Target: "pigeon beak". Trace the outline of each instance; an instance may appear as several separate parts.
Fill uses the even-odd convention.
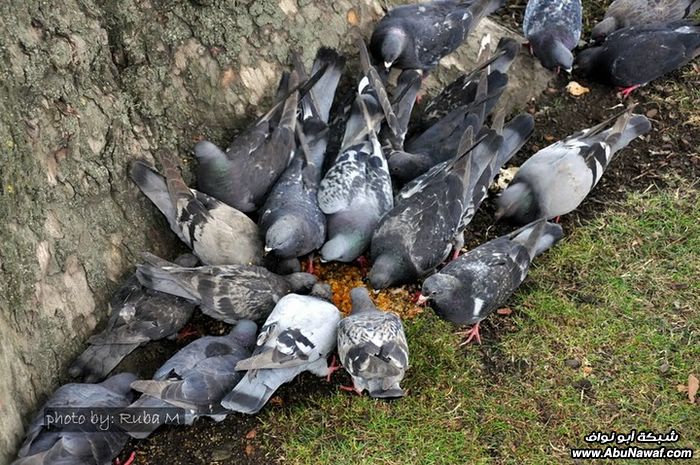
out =
[[[393,64],[393,61],[385,61],[384,64],[386,70],[389,70]]]
[[[417,306],[423,306],[427,304],[428,298],[423,295],[420,295],[417,300],[416,303]]]
[[[273,249],[271,247],[265,246],[264,249],[264,255],[266,255],[270,253]]]

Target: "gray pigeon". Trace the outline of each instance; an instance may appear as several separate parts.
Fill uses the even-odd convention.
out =
[[[165,178],[144,162],[138,160],[132,164],[130,174],[133,180],[143,192],[165,216],[171,228],[205,265],[251,264],[260,264],[263,256],[263,246],[257,225],[244,214],[232,207],[212,197],[187,187],[180,174],[175,161],[168,155],[161,153],[160,158],[164,170]]]
[[[142,287],[135,275],[131,275],[127,281],[122,285],[110,301],[110,318],[104,331],[91,337],[88,341],[89,346],[70,367],[69,374],[73,377],[79,377],[85,382],[96,382],[103,379],[129,354],[138,347],[152,341],[175,336],[190,319],[194,311],[195,305],[184,299]],[[190,253],[177,258],[176,262],[184,266],[195,266],[198,260]]]
[[[463,232],[487,194],[489,184],[501,166],[513,156],[528,139],[533,129],[532,117],[524,114],[513,119],[504,129],[499,128],[485,131],[476,144],[468,151],[471,129],[461,143],[457,158],[437,165],[405,186],[397,196],[396,206],[383,218],[373,236],[371,244],[371,256],[373,264],[369,274],[370,282],[375,289],[385,288],[392,285],[410,282],[431,272],[446,259],[451,249],[455,255],[463,245]]]
[[[457,49],[482,18],[492,13],[502,6],[503,0],[474,0],[470,1],[437,0],[430,2],[395,7],[387,13],[375,27],[370,42],[370,50],[377,63],[383,63],[386,68],[395,67],[401,69],[415,69],[430,70],[436,67],[440,59]]]
[[[430,300],[430,305],[441,318],[459,325],[474,325],[468,336],[467,342],[474,338],[480,343],[479,323],[506,302],[513,293],[522,283],[527,275],[532,260],[558,242],[563,235],[562,229],[559,225],[540,220],[510,234],[496,238],[468,252],[445,266],[440,272],[425,279],[419,304]]]
[[[623,87],[623,97],[628,96],[634,89],[685,65],[700,55],[700,24],[689,21],[680,21],[675,23],[638,26],[618,30],[608,35],[602,44],[584,50],[577,57],[578,68],[585,74],[598,81],[611,85]]]
[[[279,301],[265,323],[257,340],[256,348],[251,357],[237,363],[236,370],[247,370],[246,374],[236,387],[220,402],[225,409],[253,415],[262,409],[275,391],[283,384],[291,381],[302,372],[308,371],[319,376],[329,376],[335,368],[327,366],[327,358],[336,348],[337,325],[341,318],[339,310],[331,302],[313,295],[305,296],[290,293]],[[318,284],[314,292],[321,292],[320,287]],[[327,289],[321,290],[326,295]]]
[[[424,129],[434,124],[439,120],[459,107],[468,106],[470,112],[476,112],[480,104],[485,103],[485,114],[489,115],[507,86],[508,80],[507,72],[515,59],[520,48],[520,44],[515,39],[505,37],[501,38],[493,55],[484,57],[471,72],[460,76],[445,87],[439,94],[428,100],[417,124],[417,128]],[[485,70],[488,82],[486,95],[477,97],[477,91],[479,82]]]
[[[393,206],[392,189],[387,163],[377,137],[377,130],[383,118],[380,102],[370,85],[369,77],[364,77],[360,82],[354,111],[346,128],[344,148],[321,181],[318,196],[319,207],[327,215],[328,239],[320,251],[323,260],[349,262],[359,257],[369,245],[371,235],[382,216]],[[361,118],[365,127],[353,123]],[[371,106],[366,104],[365,100],[371,101]]]
[[[252,126],[234,140],[225,152],[209,141],[201,141],[194,146],[194,153],[198,160],[197,174],[197,183],[200,190],[243,212],[253,212],[261,207],[269,191],[288,165],[295,148],[295,130],[298,95],[296,90],[298,79],[295,71],[285,77],[280,87],[288,89],[289,97],[275,106]]]
[[[593,40],[600,40],[614,31],[623,28],[642,25],[670,23],[690,16],[700,8],[700,0],[614,0],[608,7],[604,19],[593,28],[591,33]]]
[[[561,67],[568,72],[572,69],[574,61],[572,50],[576,47],[581,36],[582,24],[582,9],[581,0],[528,0],[523,20],[523,28],[524,36],[528,40],[531,52],[536,56],[544,67],[558,72]]]
[[[124,432],[112,430],[105,432],[62,430],[48,431],[44,425],[44,413],[46,408],[118,408],[128,406],[132,399],[132,392],[129,386],[136,378],[132,373],[122,373],[113,376],[99,384],[77,383],[66,384],[57,389],[40,410],[27,429],[26,438],[18,453],[18,459],[11,465],[111,465],[112,461],[121,451],[129,438]]]
[[[227,412],[220,404],[221,399],[232,390],[243,377],[243,373],[235,371],[235,367],[238,362],[251,356],[257,334],[257,325],[249,320],[242,320],[225,336],[206,336],[196,340],[180,350],[163,365],[155,374],[153,380],[135,381],[130,386],[135,390],[143,393],[142,397],[132,404],[130,408],[177,407],[185,409],[185,423],[191,425],[198,417],[207,416],[217,421],[225,419]],[[152,422],[146,430],[129,434],[136,438],[145,438],[160,425]]]
[[[301,109],[301,119],[297,128],[303,140],[291,163],[279,179],[271,191],[261,211],[259,225],[265,236],[265,250],[283,258],[295,258],[308,254],[322,246],[325,240],[326,228],[326,219],[318,204],[317,196],[328,138],[327,122],[335,91],[341,76],[344,60],[335,50],[328,48],[320,48],[312,69],[312,74],[325,67],[325,72],[308,94],[303,97],[300,103]]]
[[[497,200],[498,208],[496,218],[504,217],[520,224],[526,224],[540,218],[550,219],[567,213],[577,208],[599,180],[615,154],[634,139],[648,132],[652,126],[645,116],[632,114],[631,109],[620,116],[613,117],[593,127],[576,133],[539,151],[527,160],[520,168],[510,184]],[[617,117],[613,126],[608,129],[609,124]]]
[[[136,274],[141,284],[152,289],[185,298],[199,305],[203,313],[227,323],[234,323],[242,319],[259,320],[267,317],[279,300],[285,295],[291,292],[308,293],[317,280],[316,276],[306,273],[294,273],[284,276],[277,275],[262,267],[245,265],[207,266],[192,268],[181,267],[149,254],[144,254],[145,263],[137,266]]]
[[[366,288],[362,287],[351,290],[352,310],[350,315],[340,321],[338,325],[338,355],[343,366],[350,374],[353,380],[353,390],[359,394],[364,390],[368,391],[370,396],[382,398],[401,397],[404,393],[400,386],[409,362],[408,346],[401,319],[396,313],[379,311],[372,302]]]

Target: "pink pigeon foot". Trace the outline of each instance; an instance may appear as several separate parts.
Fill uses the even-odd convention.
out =
[[[307,260],[308,260],[307,265],[307,273],[314,274],[315,274],[314,263],[314,256],[313,252],[308,255]]]
[[[635,90],[641,86],[638,84],[636,85],[635,85],[623,88],[620,89],[622,96],[623,99],[625,99]]]
[[[333,373],[334,373],[342,368],[342,365],[338,363],[335,355],[333,355],[331,360],[331,364],[328,368],[328,373],[326,377],[326,381],[329,382],[331,381],[331,377]]]
[[[342,385],[338,387],[340,388],[338,389],[349,392],[353,392],[358,395],[360,396],[362,395],[362,391],[358,390],[354,385],[352,386],[346,386]]]
[[[481,344],[480,333],[479,334],[480,323],[476,323],[472,328],[464,333],[462,334],[468,338],[460,345],[464,345],[468,344],[474,339],[480,344]]]
[[[194,325],[188,324],[178,332],[176,339],[179,343],[180,342],[193,336],[201,336],[202,334]]]
[[[116,458],[114,463],[116,464],[114,465],[132,465],[133,462],[134,464],[135,458],[135,451],[132,451],[127,460],[122,464],[122,463],[119,458]]]
[[[366,256],[362,255],[357,258],[357,261],[361,269],[361,273],[366,276],[367,270],[369,267],[369,261]]]

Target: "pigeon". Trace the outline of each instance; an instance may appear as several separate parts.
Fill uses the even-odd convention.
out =
[[[265,236],[265,251],[282,258],[295,258],[308,254],[322,246],[325,240],[326,226],[326,219],[318,204],[317,196],[328,138],[327,122],[335,91],[341,76],[344,60],[335,50],[328,48],[320,48],[312,69],[312,74],[325,66],[325,71],[317,83],[300,102],[302,120],[297,128],[303,141],[290,164],[272,189],[261,211],[259,225]]]
[[[494,239],[470,251],[449,263],[439,272],[427,278],[423,281],[420,303],[428,301],[439,317],[459,325],[475,325],[468,333],[467,343],[474,338],[480,343],[479,323],[505,302],[522,283],[527,275],[532,260],[558,242],[564,234],[560,225],[538,220],[514,232]]]
[[[287,98],[276,105],[242,134],[234,140],[225,152],[209,141],[199,141],[193,149],[198,162],[196,174],[198,188],[203,192],[243,212],[252,212],[260,208],[271,188],[290,163],[295,147],[295,131],[298,94],[296,90],[298,79],[297,72],[284,76],[280,87],[284,89],[285,83],[289,94]]]
[[[466,141],[472,140],[471,129],[467,130],[454,159],[436,165],[427,172],[406,185],[397,195],[396,206],[383,218],[373,236],[371,243],[371,257],[373,264],[369,274],[370,282],[375,290],[409,282],[428,274],[446,259],[451,249],[455,255],[463,244],[463,232],[488,192],[488,186],[500,167],[518,151],[531,135],[534,124],[531,116],[524,114],[513,119],[505,128],[487,129],[474,146]],[[468,152],[463,147],[470,147]]]
[[[215,319],[232,324],[242,319],[259,320],[266,318],[280,299],[290,292],[308,293],[318,279],[309,273],[294,273],[284,276],[277,275],[262,267],[247,265],[207,266],[192,268],[181,267],[161,259],[151,254],[144,254],[145,263],[137,266],[136,275],[142,285],[155,290],[178,296],[196,303],[204,313]]]
[[[90,431],[88,426],[83,430],[66,429],[47,430],[44,424],[46,408],[91,408],[95,409],[127,407],[131,403],[132,393],[129,384],[137,378],[132,373],[122,373],[113,376],[99,384],[81,383],[66,384],[57,389],[39,411],[28,428],[25,440],[19,451],[17,460],[11,465],[51,465],[55,464],[78,465],[110,465],[115,457],[120,453],[128,438],[124,432],[111,429],[107,431]]]
[[[142,397],[132,404],[130,408],[177,407],[185,409],[185,423],[190,426],[198,417],[207,416],[218,422],[224,420],[228,412],[220,404],[221,399],[232,390],[243,377],[243,373],[234,369],[238,362],[251,356],[257,334],[257,325],[251,320],[242,320],[225,336],[206,336],[196,340],[183,348],[167,361],[153,376],[153,380],[135,381],[131,384],[132,389],[143,393]],[[141,439],[150,435],[160,424],[155,422],[150,424],[142,431],[128,433],[133,437]]]
[[[591,33],[593,40],[599,41],[614,31],[623,28],[634,26],[669,23],[683,19],[690,16],[700,8],[700,0],[614,0],[607,9],[604,19],[594,26]]]
[[[540,218],[550,219],[567,213],[577,208],[599,180],[616,153],[636,138],[646,133],[652,128],[647,118],[641,115],[634,115],[630,109],[623,114],[613,117],[593,127],[576,133],[537,152],[522,165],[509,185],[496,201],[498,206],[497,219],[506,218],[519,224],[526,224]],[[608,128],[611,122],[616,119],[614,125]]]
[[[103,379],[129,354],[138,347],[151,341],[174,337],[190,319],[196,306],[187,300],[167,294],[151,290],[140,285],[136,275],[131,275],[127,281],[120,287],[109,303],[110,316],[106,329],[88,340],[88,347],[69,368],[69,376],[80,377],[84,382],[93,383]],[[177,258],[176,262],[184,266],[195,266],[198,260],[190,253]]]
[[[462,75],[446,86],[442,91],[427,102],[421,115],[416,125],[419,128],[424,129],[434,124],[439,120],[459,107],[468,106],[470,112],[477,111],[479,105],[485,103],[484,113],[489,115],[507,86],[508,80],[507,72],[515,59],[520,48],[520,44],[514,39],[505,37],[500,39],[493,56],[482,60],[471,72]],[[478,85],[484,71],[486,71],[488,83],[486,95],[477,97]]]
[[[379,311],[371,301],[367,289],[362,287],[351,290],[352,310],[350,315],[340,321],[338,325],[338,354],[341,363],[351,376],[353,381],[352,389],[359,394],[366,389],[372,397],[385,398],[402,397],[404,393],[400,386],[409,362],[408,346],[401,319],[396,313]]]
[[[577,60],[578,67],[584,74],[606,84],[623,87],[623,96],[626,97],[635,89],[674,70],[684,66],[700,54],[700,24],[689,21],[681,21],[673,23],[637,26],[617,30],[606,37],[602,44],[586,49],[579,54]]]
[[[302,372],[308,371],[319,376],[328,376],[338,367],[328,367],[327,358],[336,348],[337,326],[341,318],[340,312],[332,303],[317,295],[328,296],[328,288],[317,284],[312,295],[304,296],[296,294],[289,294],[281,299],[267,319],[258,337],[255,350],[250,358],[238,362],[235,370],[247,370],[242,380],[221,402],[224,408],[241,413],[254,414],[262,409],[275,391],[283,384],[291,381]]]
[[[257,225],[244,214],[232,207],[210,196],[187,187],[181,177],[175,161],[168,155],[162,152],[159,157],[164,169],[164,177],[143,161],[132,162],[130,173],[131,177],[141,190],[165,216],[171,228],[185,244],[189,246],[197,257],[206,265],[260,264],[263,256],[263,246]]]
[[[342,150],[321,181],[318,193],[319,208],[327,215],[328,239],[320,251],[322,260],[348,262],[355,260],[363,253],[369,244],[371,235],[380,219],[393,205],[392,188],[386,160],[377,136],[377,130],[383,118],[383,110],[375,89],[371,88],[369,76],[365,76],[360,81],[353,111],[347,125]],[[364,125],[358,124],[361,117]]]
[[[581,0],[528,0],[523,20],[523,29],[524,35],[529,44],[531,52],[536,56],[545,68],[558,71],[561,67],[569,73],[572,69],[574,61],[572,50],[576,47],[581,36],[582,24],[582,9]]]
[[[440,59],[457,49],[482,18],[494,12],[503,5],[503,0],[475,0],[469,1],[436,0],[429,2],[395,7],[386,14],[375,27],[370,42],[370,50],[377,63],[383,63],[386,69],[393,67],[400,69],[419,69],[428,71],[436,67]]]

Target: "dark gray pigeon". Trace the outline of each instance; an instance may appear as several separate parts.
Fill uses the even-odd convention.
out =
[[[181,267],[149,254],[144,254],[145,263],[137,266],[136,274],[141,284],[152,289],[185,298],[199,305],[203,313],[227,323],[234,323],[242,319],[259,320],[267,317],[279,300],[285,295],[291,292],[308,293],[317,280],[316,276],[306,273],[294,273],[284,276],[277,275],[259,266],[236,265],[222,266],[206,266],[194,268]]]
[[[489,115],[507,86],[508,80],[507,73],[521,46],[515,39],[505,37],[500,39],[493,56],[485,56],[471,72],[461,75],[445,87],[440,93],[428,100],[417,124],[417,128],[424,129],[434,124],[439,120],[460,107],[467,106],[469,112],[478,112],[478,106],[485,102],[485,114]],[[486,95],[477,97],[477,91],[479,82],[485,70],[488,82]]]
[[[360,395],[364,389],[368,391],[370,396],[382,398],[401,397],[405,392],[399,387],[409,363],[408,345],[401,320],[397,313],[380,311],[372,302],[366,288],[362,287],[351,290],[352,310],[350,315],[340,321],[338,325],[338,354],[341,363],[351,376],[353,381],[352,389]]]
[[[446,259],[451,249],[455,255],[463,245],[463,232],[487,194],[489,184],[501,166],[513,156],[528,139],[533,129],[532,116],[522,115],[515,118],[504,128],[498,128],[485,131],[476,144],[467,152],[464,148],[470,146],[471,130],[468,131],[457,153],[463,153],[455,159],[436,165],[427,172],[406,185],[397,196],[396,206],[383,218],[372,238],[371,253],[373,264],[369,274],[370,282],[375,289],[385,288],[392,285],[410,282],[431,272]]]
[[[152,380],[134,381],[130,387],[144,394],[130,408],[177,407],[185,409],[185,424],[190,425],[199,417],[207,416],[218,422],[224,420],[228,412],[220,404],[221,399],[232,390],[243,377],[243,373],[235,371],[235,367],[238,362],[251,356],[257,334],[257,325],[249,320],[242,320],[225,336],[206,336],[196,340],[180,350],[163,365],[154,375]],[[134,438],[145,438],[160,425],[153,422],[149,431],[129,433]]]
[[[265,250],[281,258],[296,258],[310,253],[323,245],[326,233],[326,219],[318,204],[317,196],[328,138],[327,122],[335,91],[341,76],[344,60],[335,50],[328,48],[320,48],[312,69],[312,74],[325,67],[325,72],[308,94],[303,97],[300,103],[301,111],[301,120],[298,127],[302,141],[291,163],[279,179],[271,191],[261,211],[259,224],[265,235]]]
[[[253,415],[262,409],[275,391],[283,384],[291,381],[302,372],[308,371],[319,376],[329,376],[337,367],[328,367],[327,358],[336,348],[337,326],[341,318],[339,310],[329,301],[315,295],[304,296],[290,293],[279,301],[265,323],[258,337],[255,350],[250,358],[238,362],[236,370],[247,370],[246,374],[236,387],[220,402],[225,409]],[[313,293],[327,297],[328,290],[318,284]]]
[[[174,337],[191,318],[195,307],[190,301],[142,287],[135,275],[131,275],[127,281],[122,285],[109,302],[110,316],[105,330],[89,339],[87,348],[69,368],[70,377],[79,377],[85,382],[96,382],[103,379],[129,354],[138,347],[151,341]],[[190,253],[177,258],[177,263],[183,266],[195,266],[198,260]]]
[[[661,24],[631,27],[618,30],[609,35],[602,44],[584,50],[577,57],[578,68],[585,74],[598,81],[611,85],[623,87],[623,97],[629,95],[634,89],[685,65],[700,54],[700,24],[689,21],[682,21],[670,24]]]
[[[604,19],[593,28],[591,33],[593,40],[600,40],[614,31],[622,28],[652,24],[670,23],[690,16],[700,8],[700,0],[614,0],[607,8]]]
[[[136,378],[132,373],[122,373],[113,376],[99,384],[79,383],[66,384],[57,389],[40,410],[27,429],[26,438],[18,453],[18,459],[11,465],[111,465],[112,461],[121,451],[129,438],[124,432],[111,430],[106,432],[47,430],[44,425],[44,408],[115,408],[126,407],[131,403],[132,395],[130,385]]]
[[[363,77],[359,85],[355,108],[346,127],[343,149],[321,181],[318,196],[319,207],[327,215],[328,239],[320,251],[323,260],[349,262],[359,257],[369,245],[371,235],[380,219],[393,205],[392,188],[386,160],[377,137],[377,131],[383,119],[383,110],[376,94],[371,89],[368,77]],[[364,125],[358,125],[361,117]],[[372,105],[367,105],[364,101],[369,101]]]
[[[143,161],[135,161],[131,166],[130,177],[165,216],[171,228],[205,265],[251,264],[260,264],[263,256],[263,246],[257,225],[244,214],[232,207],[212,197],[187,187],[180,174],[176,163],[170,155],[162,153],[158,156],[163,166],[164,177]]]
[[[497,219],[503,217],[520,224],[526,224],[541,218],[550,219],[567,213],[577,208],[599,180],[615,154],[636,138],[648,132],[652,126],[645,116],[632,114],[631,109],[620,116],[613,117],[593,127],[576,133],[539,151],[527,160],[520,168],[510,184],[497,200],[498,210],[496,214]],[[616,119],[614,125],[608,128],[611,122]]]
[[[569,71],[573,68],[574,58],[571,52],[577,45],[581,36],[582,24],[582,9],[581,0],[528,0],[523,20],[523,28],[524,36],[528,40],[531,52],[536,56],[544,67],[558,72],[560,68]]]
[[[415,69],[430,70],[436,67],[440,59],[457,49],[482,18],[492,13],[502,6],[503,0],[476,0],[470,1],[437,0],[430,2],[395,7],[387,13],[375,27],[370,42],[370,50],[377,63],[383,63],[386,68],[395,67],[401,69]]]
[[[470,251],[449,263],[439,272],[425,279],[419,304],[430,300],[430,305],[441,318],[459,325],[475,325],[468,334],[467,343],[474,338],[480,343],[479,323],[506,302],[526,277],[533,258],[542,253],[559,241],[563,235],[561,226],[539,220],[517,231],[492,240]]]
[[[209,141],[201,141],[194,146],[194,153],[198,160],[197,175],[197,185],[200,190],[243,212],[252,212],[260,208],[273,185],[289,164],[295,148],[295,131],[298,94],[296,90],[298,79],[296,71],[284,77],[280,86],[287,89],[289,96],[275,106],[252,126],[234,140],[225,152]]]

